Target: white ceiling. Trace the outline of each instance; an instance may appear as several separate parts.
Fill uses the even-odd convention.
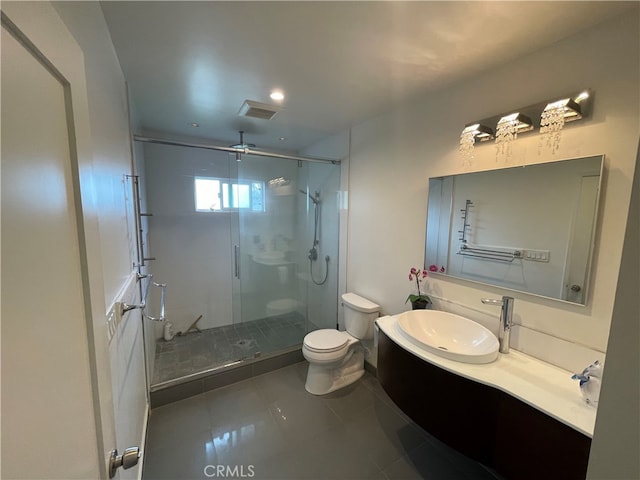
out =
[[[101,4],[143,130],[173,135],[188,135],[213,139],[228,144],[238,143],[238,130],[245,130],[245,140],[264,148],[296,151],[411,98],[474,75],[555,42],[632,8],[637,2],[485,1],[391,2],[243,2],[169,2],[106,1]],[[237,114],[244,99],[273,103],[268,94],[277,87],[286,93],[282,112],[270,121],[241,118]],[[193,121],[201,125],[197,128],[189,126]]]

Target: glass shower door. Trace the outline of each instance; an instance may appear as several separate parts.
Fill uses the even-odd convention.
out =
[[[148,222],[148,254],[156,259],[148,264],[155,281],[167,284],[166,322],[146,323],[152,392],[235,365],[240,361],[284,353],[300,346],[305,334],[312,329],[335,327],[337,315],[337,265],[338,211],[335,199],[339,186],[339,167],[331,164],[313,164],[269,157],[244,155],[238,163],[234,154],[184,146],[170,146],[150,143],[144,145],[144,183],[146,187],[146,210],[154,216],[144,217]],[[158,300],[153,293],[147,301],[153,313],[157,310]],[[309,260],[311,248],[316,250],[316,261]]]
[[[194,374],[225,365],[236,358],[224,332],[233,324],[231,243],[231,225],[237,213],[227,208],[220,193],[223,185],[234,182],[236,173],[230,170],[230,163],[226,153],[188,147],[153,144],[145,144],[143,173],[146,196],[145,211],[152,215],[145,218],[147,225],[145,232],[148,237],[145,254],[155,259],[146,264],[155,281],[166,284],[166,322],[145,321],[146,334],[149,341],[147,347],[152,374],[151,389],[157,389]],[[156,315],[159,310],[159,289],[152,288],[148,300],[149,312]]]
[[[298,192],[308,190],[308,166],[294,161],[243,155],[239,163],[233,154],[193,148],[145,144],[146,177],[148,188],[148,204],[153,216],[149,217],[150,253],[157,258],[150,266],[155,279],[167,284],[167,323],[156,326],[153,375],[152,390],[192,376],[236,364],[240,361],[282,352],[299,345],[308,330],[308,300],[309,284],[306,269],[308,214],[307,196]],[[167,335],[157,327],[165,326],[172,322],[174,332]]]
[[[236,284],[234,291],[234,325],[236,331],[247,339],[245,346],[247,353],[265,355],[281,352],[299,345],[307,331],[307,292],[306,279],[301,273],[300,260],[301,254],[300,247],[305,224],[299,212],[301,196],[298,192],[300,179],[304,177],[306,167],[290,160],[242,155],[241,161],[236,163],[238,169],[237,184],[233,194],[237,194],[238,218],[236,247],[233,252],[238,264]]]

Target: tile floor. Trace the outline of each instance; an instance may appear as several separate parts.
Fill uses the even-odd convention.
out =
[[[154,385],[195,373],[227,364],[231,362],[267,354],[300,344],[307,332],[318,327],[309,324],[310,330],[304,317],[298,313],[289,314],[203,330],[199,332],[193,332],[183,336],[176,336],[170,342],[163,339],[157,341],[152,385]]]
[[[357,383],[329,395],[318,397],[309,394],[303,389],[308,363],[303,362],[155,409],[151,412],[144,463],[143,480],[227,478],[278,479],[373,479],[494,480],[498,478],[487,469],[444,445],[414,424],[392,403],[374,376],[368,373]]]

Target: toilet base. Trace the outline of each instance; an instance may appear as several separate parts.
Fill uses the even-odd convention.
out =
[[[310,362],[305,385],[306,391],[314,395],[324,395],[345,387],[359,380],[365,374],[364,365],[364,353],[360,347],[355,350],[348,353],[346,360],[334,366],[329,366]]]

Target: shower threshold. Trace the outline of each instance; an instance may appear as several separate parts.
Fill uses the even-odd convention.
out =
[[[150,394],[150,405],[152,409],[212,390],[219,388],[293,364],[304,361],[300,344],[281,351],[257,358],[241,360],[189,375],[152,386]]]
[[[301,351],[302,343],[280,351],[262,355],[259,352],[250,358],[244,358],[232,361],[228,363],[210,368],[152,385],[149,389],[152,393],[163,389],[201,379],[209,377],[232,369],[275,358],[296,351]]]

